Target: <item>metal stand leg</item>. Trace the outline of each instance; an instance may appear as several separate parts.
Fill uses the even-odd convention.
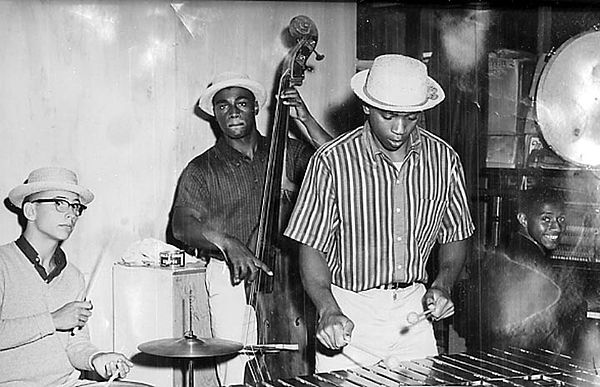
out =
[[[188,387],[194,387],[194,374],[193,363],[193,359],[189,359],[188,362],[187,371],[188,377],[187,375],[188,383]]]

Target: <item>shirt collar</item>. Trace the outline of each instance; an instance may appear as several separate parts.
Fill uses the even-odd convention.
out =
[[[545,255],[549,254],[548,253],[548,250],[542,245],[538,242],[532,237],[531,237],[527,231],[522,228],[520,228],[517,233],[517,235],[527,240],[535,246],[539,251]]]
[[[57,247],[51,259],[54,261],[55,265],[54,269],[48,274],[40,262],[39,254],[22,234],[15,242],[17,246],[33,265],[38,273],[45,282],[49,283],[61,273],[66,266],[66,256],[60,247]]]
[[[370,156],[372,162],[375,162],[377,154],[381,157],[387,157],[386,153],[383,150],[381,144],[377,140],[370,127],[368,120],[364,122],[363,131],[363,140]],[[413,156],[418,160],[422,151],[421,128],[417,126],[411,133],[409,136],[409,148],[407,154],[407,158]]]
[[[217,140],[215,146],[219,153],[223,155],[225,161],[230,161],[238,162],[244,160],[249,160],[249,158],[234,148],[225,140],[222,134]],[[260,134],[259,134],[257,142],[258,142],[255,157],[259,157],[260,159],[264,159],[268,154],[270,143],[266,137]]]

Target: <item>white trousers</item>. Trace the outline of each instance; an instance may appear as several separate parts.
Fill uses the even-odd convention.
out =
[[[249,307],[246,303],[244,283],[232,286],[229,268],[225,262],[217,259],[211,259],[207,266],[205,281],[208,295],[208,300],[211,323],[211,329],[213,337],[230,340],[247,344],[256,344],[257,339],[256,316],[253,308]],[[245,364],[250,358],[244,354],[231,357],[223,358],[223,360],[217,359],[217,372],[220,384],[226,386],[233,384],[244,384],[244,378]]]
[[[389,366],[394,367],[401,361],[423,358],[428,356],[437,355],[437,348],[432,326],[428,320],[424,319],[413,325],[409,324],[407,317],[410,312],[423,313],[422,298],[425,293],[425,287],[421,284],[415,284],[406,288],[394,290],[371,289],[360,292],[354,292],[332,285],[332,292],[343,313],[355,323],[350,343],[340,351],[326,354],[317,349],[316,358],[316,368],[317,372],[355,368],[361,366],[371,366],[383,360]]]

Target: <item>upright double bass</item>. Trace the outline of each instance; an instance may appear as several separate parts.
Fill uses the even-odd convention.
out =
[[[312,373],[314,346],[314,313],[302,286],[299,273],[297,256],[293,256],[295,250],[291,241],[283,242],[282,234],[284,222],[281,215],[289,212],[292,204],[286,195],[282,195],[282,176],[284,168],[289,122],[289,107],[283,104],[279,97],[285,89],[301,85],[308,67],[306,62],[315,50],[318,38],[317,28],[311,19],[303,15],[292,18],[288,32],[297,41],[284,60],[278,87],[276,104],[260,217],[256,232],[256,243],[253,247],[256,257],[270,267],[274,275],[268,276],[261,272],[247,291],[248,304],[256,310],[259,345],[287,343],[298,344],[298,351],[270,353],[254,353],[254,359],[249,362],[247,368],[247,379],[256,382]],[[322,55],[315,53],[317,60],[323,59]]]

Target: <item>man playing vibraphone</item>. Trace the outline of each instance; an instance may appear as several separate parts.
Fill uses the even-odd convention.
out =
[[[318,314],[317,337],[324,347],[317,351],[316,366],[318,372],[372,365],[383,359],[392,363],[438,354],[431,322],[420,317],[409,323],[410,316],[429,316],[435,320],[451,316],[454,311],[450,290],[464,262],[468,239],[474,231],[465,193],[463,170],[457,153],[440,138],[416,125],[422,112],[439,104],[445,98],[442,87],[427,75],[426,66],[418,60],[401,55],[384,55],[375,59],[371,69],[360,72],[352,78],[351,88],[362,101],[367,119],[364,125],[343,135],[321,147],[312,158],[285,235],[300,242],[300,265],[305,289],[315,304]],[[439,273],[427,291],[424,285],[427,281],[426,263],[436,240],[439,244]]]

